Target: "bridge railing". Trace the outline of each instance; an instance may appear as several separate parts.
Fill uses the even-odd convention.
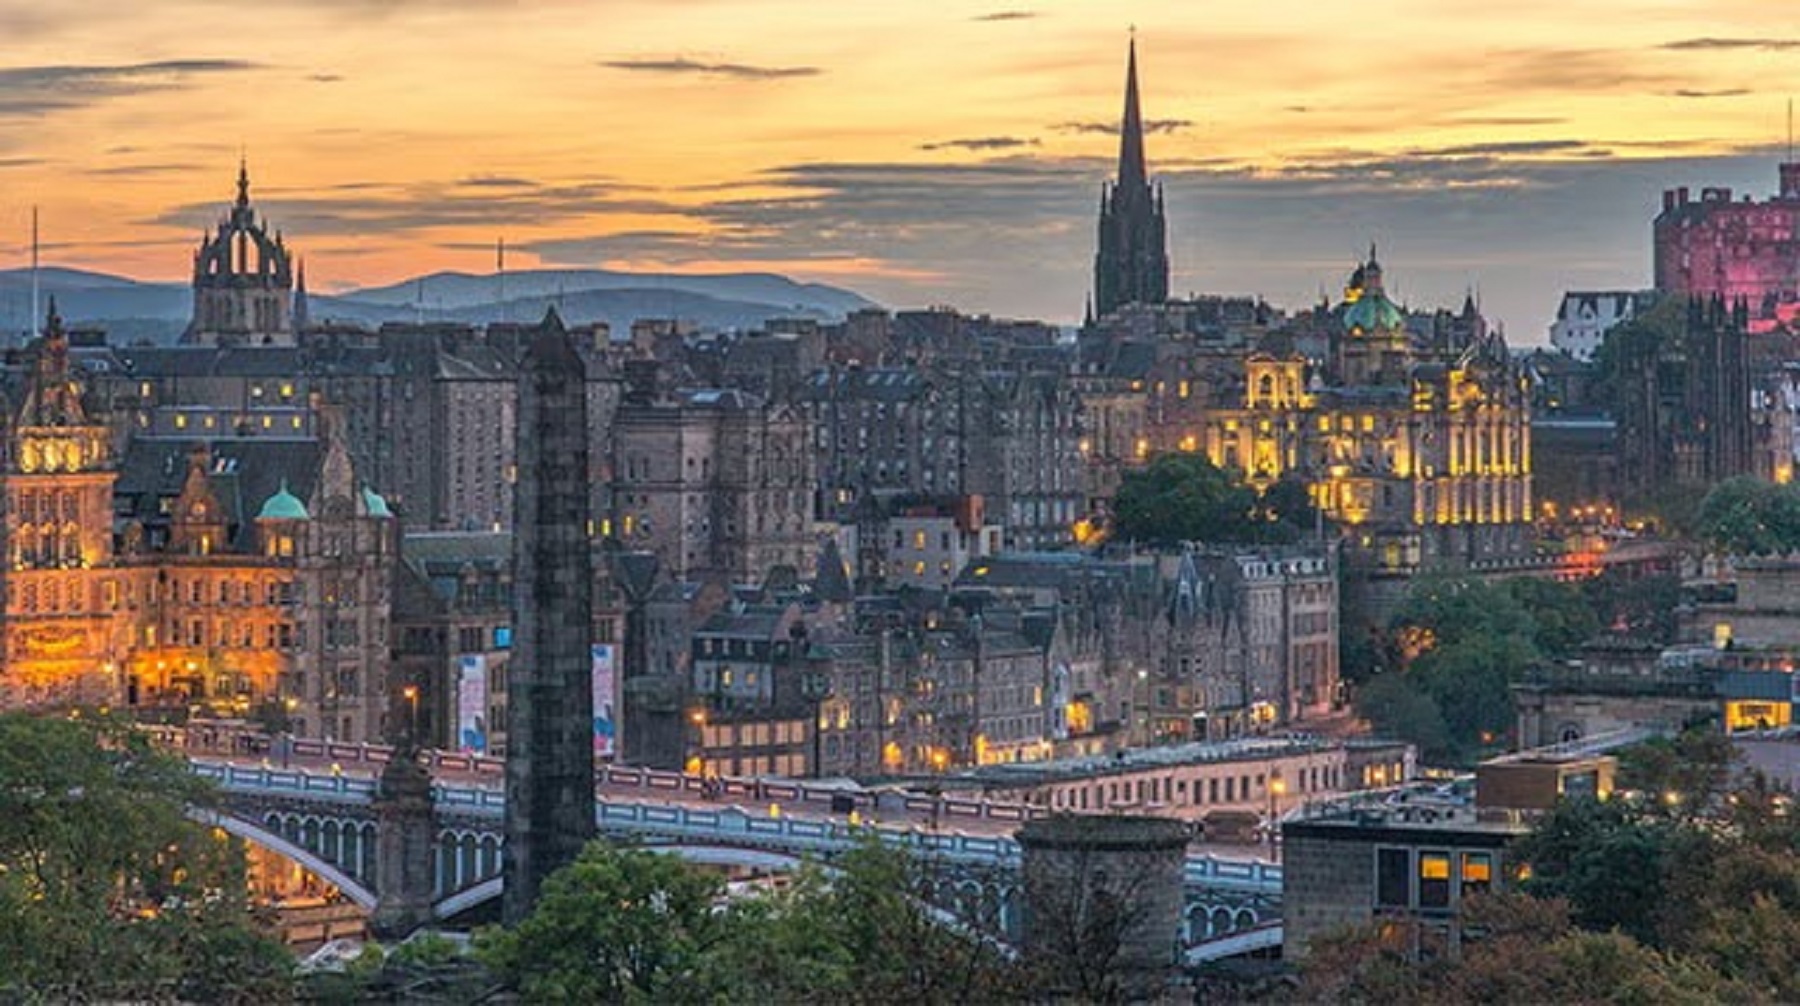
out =
[[[958,831],[799,818],[784,814],[766,815],[737,804],[705,806],[607,801],[597,804],[596,821],[602,830],[633,832],[664,838],[688,838],[774,848],[797,854],[834,852],[868,838],[921,855],[1005,867],[1017,866],[1022,854],[1019,844],[1009,836],[970,835]],[[368,805],[376,794],[374,778],[194,760],[192,770],[231,792]],[[1189,856],[1183,876],[1187,888],[1232,889],[1266,892],[1281,890],[1282,867],[1259,860],[1238,860],[1209,855]],[[434,785],[434,799],[441,806],[499,818],[505,811],[504,791],[490,787]]]
[[[605,764],[596,766],[596,786],[635,789],[651,792],[677,792],[700,797],[715,783],[718,797],[853,809],[865,815],[876,814],[900,801],[906,810],[934,814],[943,819],[961,818],[1020,822],[1048,815],[1048,809],[1022,803],[814,785],[801,781],[732,777],[709,778],[680,772]],[[177,726],[145,725],[142,729],[163,746],[201,756],[260,757],[285,767],[296,761],[324,762],[346,771],[364,769],[375,773],[391,759],[394,749],[387,745],[347,743],[240,731],[190,730]],[[504,759],[470,753],[430,749],[421,754],[433,773],[466,773],[499,781],[504,778]]]

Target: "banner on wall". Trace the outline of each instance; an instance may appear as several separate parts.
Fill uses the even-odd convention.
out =
[[[594,754],[596,758],[611,758],[617,754],[614,694],[615,675],[614,666],[614,646],[607,644],[592,644],[591,654]]]
[[[480,655],[464,655],[460,659],[457,699],[458,725],[458,746],[465,753],[486,754],[488,745],[487,703],[488,695],[485,657]]]

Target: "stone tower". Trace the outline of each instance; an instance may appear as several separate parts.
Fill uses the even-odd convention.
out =
[[[193,280],[193,315],[182,341],[202,345],[293,345],[294,338],[292,258],[280,233],[271,235],[250,202],[247,166],[241,163],[235,203],[195,253]]]
[[[1103,190],[1098,232],[1098,249],[1095,262],[1094,309],[1102,317],[1130,303],[1159,304],[1168,300],[1169,264],[1166,248],[1166,226],[1161,188],[1150,184],[1146,165],[1143,122],[1140,110],[1134,40],[1129,51],[1124,114],[1121,125],[1118,173],[1115,182]]]
[[[1023,953],[1041,974],[1053,1001],[1179,1001],[1181,916],[1184,896],[1183,874],[1188,838],[1183,822],[1165,818],[1133,816],[1083,816],[1062,814],[1029,822],[1015,834],[1023,850],[1022,872],[1024,885]]]
[[[588,452],[584,364],[553,308],[532,335],[519,369],[516,442],[514,645],[510,671],[504,862],[503,921],[513,925],[529,913],[545,877],[573,860],[595,832],[592,673],[592,564],[587,529],[589,518]]]

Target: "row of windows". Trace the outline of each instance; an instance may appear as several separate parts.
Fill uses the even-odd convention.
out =
[[[1474,893],[1488,891],[1494,883],[1495,855],[1492,851],[1459,851],[1384,847],[1376,850],[1375,907],[1379,909],[1418,911],[1450,911],[1454,899],[1459,901]]]
[[[1244,803],[1270,796],[1271,781],[1267,774],[1244,775],[1187,779],[1167,775],[1153,778],[1098,780],[1090,783],[1054,789],[1050,794],[1051,806],[1061,809],[1098,810],[1121,804],[1148,804],[1191,805]],[[1338,788],[1342,779],[1338,765],[1302,766],[1293,773],[1290,785],[1295,794]]]

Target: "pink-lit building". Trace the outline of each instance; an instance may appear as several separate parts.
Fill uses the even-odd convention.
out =
[[[1735,202],[1730,187],[1703,187],[1696,202],[1686,187],[1664,190],[1662,210],[1653,223],[1655,288],[1662,293],[1680,296],[1721,297],[1728,303],[1742,299],[1748,305],[1751,333],[1765,332],[1800,318],[1800,161],[1779,165],[1779,191],[1774,198],[1760,202],[1747,195]]]

